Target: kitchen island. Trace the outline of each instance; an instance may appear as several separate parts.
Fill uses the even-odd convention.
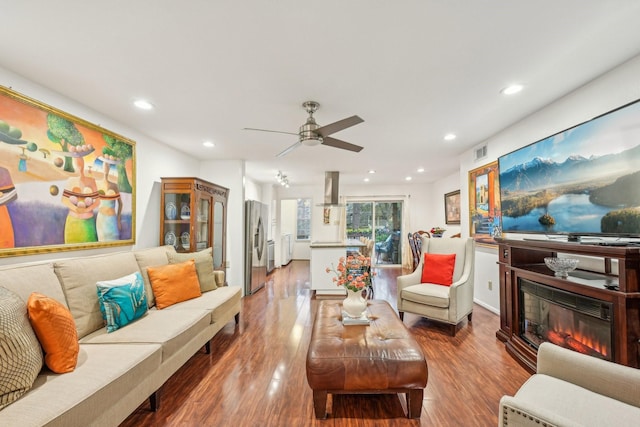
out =
[[[339,297],[347,295],[344,287],[338,287],[333,281],[334,273],[326,273],[326,268],[336,267],[339,261],[340,257],[345,257],[348,251],[356,251],[365,245],[357,239],[348,239],[344,241],[326,242],[315,241],[310,243],[311,257],[310,265],[311,279],[311,287],[315,292],[317,297],[326,296],[330,297],[333,296]]]

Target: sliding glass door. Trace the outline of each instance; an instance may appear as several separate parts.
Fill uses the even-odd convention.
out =
[[[376,265],[397,265],[402,263],[402,247],[401,243],[402,227],[402,213],[403,205],[402,201],[355,201],[346,203],[346,238],[359,239],[363,237],[375,240],[372,256],[372,262]]]

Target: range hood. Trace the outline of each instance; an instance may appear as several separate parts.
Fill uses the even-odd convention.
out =
[[[324,203],[319,204],[316,206],[331,207],[340,207],[345,206],[339,203],[339,171],[329,171],[325,173],[325,184],[324,199]]]

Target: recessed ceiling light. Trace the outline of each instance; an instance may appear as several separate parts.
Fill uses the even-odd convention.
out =
[[[148,101],[143,99],[139,99],[135,101],[134,100],[134,105],[138,108],[144,110],[150,110],[154,108],[154,106]]]
[[[456,139],[456,135],[452,133],[451,133],[444,135],[444,140],[448,141],[452,141],[452,140]]]
[[[423,173],[425,169],[422,167],[421,167],[417,169],[418,174],[419,173]]]
[[[407,181],[411,181],[412,179],[412,177],[410,176],[408,176],[404,179]]]
[[[368,182],[371,180],[368,178],[364,178],[364,182]]]
[[[204,141],[203,143],[203,147],[204,146],[208,148],[212,148],[215,147],[215,143],[211,141]]]
[[[369,170],[368,173],[370,174],[374,174],[377,172],[374,170]]]
[[[523,90],[524,86],[519,84],[513,84],[502,89],[500,92],[505,95],[512,95],[517,93]]]

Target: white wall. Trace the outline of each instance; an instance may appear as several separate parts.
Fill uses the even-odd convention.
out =
[[[293,243],[292,259],[299,260],[310,260],[310,250],[308,241],[296,241],[297,200],[298,199],[286,199],[280,201],[278,237],[284,234],[291,234],[291,238]],[[282,263],[281,258],[282,250],[283,250],[281,237],[276,239],[276,260],[280,266]]]
[[[428,208],[431,212],[430,218],[432,223],[428,224],[424,224],[424,228],[415,228],[417,229],[428,231],[434,226],[439,226],[447,230],[443,236],[446,238],[461,232],[463,237],[469,234],[468,226],[462,222],[459,224],[446,224],[446,219],[444,203],[444,195],[451,192],[461,189],[460,174],[456,172],[435,182],[431,186],[431,200]],[[467,193],[461,192],[461,199],[467,197]]]
[[[267,232],[267,240],[275,240],[274,238],[275,234],[276,216],[277,213],[275,197],[274,185],[270,184],[261,184],[261,192],[262,196],[259,200],[265,204],[269,207],[268,221]]]
[[[578,124],[613,109],[640,98],[640,55],[630,61],[605,74],[588,84],[569,94],[486,140],[488,151],[488,158],[478,163],[473,161],[473,150],[464,153],[460,158],[460,173],[459,177],[462,189],[461,194],[468,194],[468,171],[484,165],[513,150],[544,138]],[[495,312],[499,312],[499,278],[497,262],[497,248],[489,248],[481,247],[476,251],[475,297],[477,302]],[[469,205],[467,197],[462,197],[461,204],[463,229],[468,233],[468,220]],[[487,283],[491,279],[494,288],[489,291]],[[516,97],[509,102],[518,102]],[[518,96],[527,96],[525,92]],[[528,91],[536,88],[527,88]]]
[[[193,176],[193,170],[197,170],[199,163],[196,159],[159,142],[70,99],[27,80],[0,67],[0,84],[32,98],[133,140],[136,142],[136,222],[135,226],[136,242],[134,246],[122,246],[105,249],[61,252],[24,256],[0,258],[0,265],[4,265],[61,258],[66,258],[120,251],[135,248],[153,247],[159,245],[159,235],[160,177],[183,176]],[[132,109],[131,114],[138,113]],[[15,184],[19,193],[19,185]]]
[[[250,200],[263,201],[262,188],[260,184],[248,178],[245,178],[244,185],[244,200]]]
[[[227,160],[225,161],[207,161],[201,163],[199,177],[229,189],[229,194],[227,212],[227,282],[233,285],[244,285],[244,209],[245,191],[244,187],[245,163],[241,160]]]
[[[296,221],[297,199],[287,199],[281,200],[280,223],[281,227],[280,230],[281,234],[289,233],[295,236],[296,232]]]

